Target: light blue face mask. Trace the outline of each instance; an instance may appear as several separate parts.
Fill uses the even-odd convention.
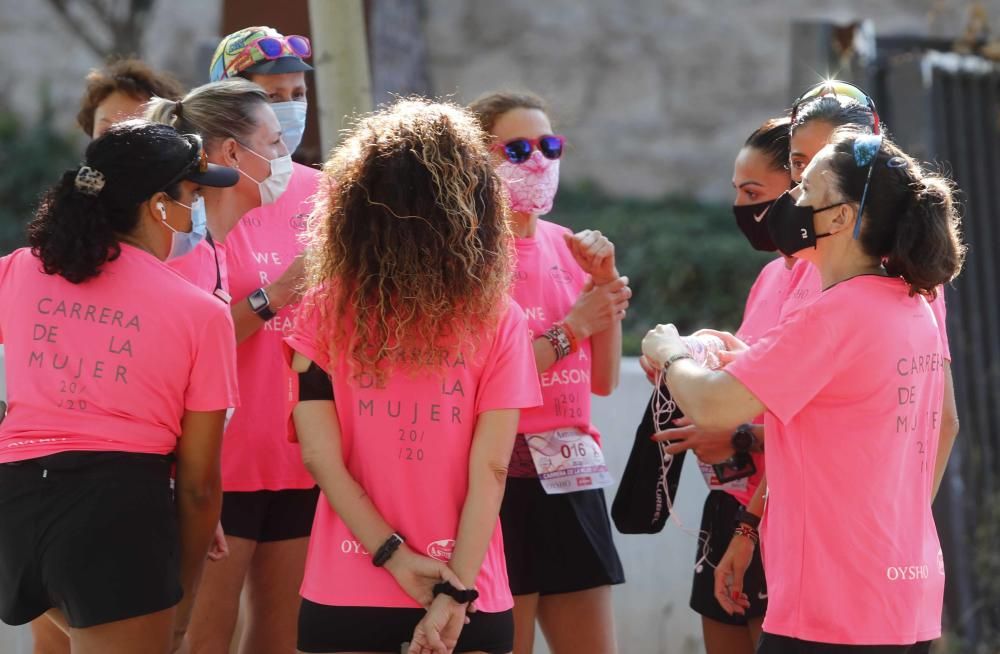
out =
[[[166,260],[179,258],[193,251],[198,244],[206,238],[207,232],[207,215],[203,198],[199,194],[189,206],[172,199],[171,201],[191,211],[192,228],[190,232],[180,232],[166,222],[166,212],[162,202],[159,206],[162,220],[165,226],[173,232],[171,248]]]
[[[284,102],[272,103],[271,107],[275,113],[281,127],[283,140],[291,155],[300,145],[306,125],[307,103],[303,101],[288,101]]]

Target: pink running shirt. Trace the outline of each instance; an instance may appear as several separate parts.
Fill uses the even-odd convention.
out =
[[[316,483],[303,465],[299,445],[288,439],[286,404],[281,401],[287,367],[283,352],[283,338],[293,329],[295,304],[283,307],[276,315],[237,347],[238,375],[242,406],[235,411],[226,432],[222,457],[224,491],[250,491],[312,488]],[[319,171],[295,163],[289,186],[276,202],[248,212],[226,238],[225,246],[228,266],[228,290],[235,302],[244,302],[252,292],[277,280],[304,248],[301,238],[317,186]]]
[[[346,464],[353,478],[364,488],[385,520],[404,536],[415,552],[445,561],[450,560],[468,487],[469,456],[478,415],[489,410],[529,408],[541,404],[536,365],[522,310],[511,301],[495,334],[485,334],[479,353],[442,347],[440,354],[445,373],[390,374],[381,388],[365,373],[351,379],[349,355],[341,352],[336,362],[329,361],[325,344],[317,343],[318,318],[309,308],[308,295],[301,305],[287,344],[325,369],[332,378]],[[330,606],[418,607],[387,571],[373,566],[369,555],[321,496],[311,535],[301,595],[311,601]],[[481,594],[476,606],[486,613],[502,612],[513,606],[507,575],[501,532],[498,520],[475,586]]]
[[[725,368],[766,405],[768,501],[762,531],[762,549],[770,601],[764,625],[766,632],[812,641],[842,644],[910,644],[939,637],[945,573],[930,503],[943,393],[943,346],[935,318],[923,297],[910,297],[902,280],[877,276],[859,276],[836,285],[759,339],[746,353]]]
[[[0,463],[35,458],[65,451],[113,451],[165,454],[175,451],[184,411],[216,411],[238,404],[233,327],[228,310],[219,302],[196,289],[151,254],[122,243],[120,257],[104,265],[99,275],[81,284],[72,284],[59,276],[43,274],[40,261],[24,248],[0,259],[0,342],[5,344],[9,412],[0,427]]]
[[[566,228],[539,218],[534,238],[515,238],[517,258],[513,296],[524,310],[532,340],[539,337],[556,322],[562,320],[569,312],[586,283],[587,276],[575,261],[562,235],[572,233]],[[544,405],[522,411],[518,433],[539,433],[562,427],[576,427],[591,434],[600,442],[600,433],[591,423],[591,340],[583,339],[577,352],[556,363],[540,375]]]

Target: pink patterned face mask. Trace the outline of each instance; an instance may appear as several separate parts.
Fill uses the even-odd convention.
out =
[[[518,165],[505,160],[496,167],[497,174],[503,181],[508,193],[512,211],[534,215],[545,215],[551,211],[559,182],[560,161],[545,158],[539,151],[535,150],[527,161]]]

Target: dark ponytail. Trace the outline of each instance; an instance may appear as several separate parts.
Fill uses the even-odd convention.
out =
[[[753,132],[744,143],[744,147],[757,150],[766,156],[772,169],[777,171],[788,170],[790,143],[790,117],[771,118]]]
[[[854,100],[831,95],[824,95],[809,100],[800,106],[795,113],[795,118],[789,127],[792,134],[798,127],[814,121],[824,122],[836,128],[850,125],[872,129],[875,123],[874,115],[870,109]]]
[[[889,275],[902,277],[910,286],[911,293],[935,297],[937,288],[955,278],[962,268],[966,247],[961,241],[960,220],[953,196],[953,184],[942,176],[924,171],[922,167],[887,138],[883,138],[881,146],[876,156],[864,208],[860,237],[861,244],[866,253],[881,258]],[[855,164],[854,147],[857,138],[871,138],[855,129],[846,128],[837,131],[831,142],[835,153],[831,160],[831,168],[836,178],[836,186],[848,201],[860,202],[869,168]]]
[[[45,274],[57,274],[74,283],[80,283],[97,275],[102,265],[120,256],[119,237],[133,232],[138,224],[140,206],[157,192],[165,191],[172,197],[179,198],[179,180],[198,160],[199,149],[190,139],[179,134],[171,127],[135,119],[115,125],[88,146],[85,156],[85,166],[100,174],[101,183],[89,189],[77,182],[79,169],[70,170],[44,195],[34,218],[28,226],[28,238],[33,254],[40,259]]]

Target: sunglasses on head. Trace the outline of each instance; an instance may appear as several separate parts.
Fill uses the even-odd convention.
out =
[[[826,96],[846,97],[866,107],[871,111],[874,121],[873,134],[880,134],[881,121],[874,102],[870,96],[858,87],[852,84],[837,80],[827,80],[812,87],[793,102],[791,112],[791,122],[794,126],[798,112],[802,106],[813,99]]]
[[[256,63],[265,60],[273,60],[285,56],[295,56],[301,58],[307,58],[311,56],[311,42],[307,37],[296,35],[289,35],[281,37],[261,37],[250,42],[239,52],[230,59],[227,69],[231,77],[234,72],[245,68],[246,59]]]
[[[535,148],[546,158],[552,160],[558,160],[562,156],[565,138],[559,135],[543,135],[535,139],[518,138],[504,143],[497,143],[491,148],[495,151],[502,152],[508,161],[514,164],[520,164],[529,160]]]
[[[860,168],[867,166],[868,170],[865,183],[859,205],[853,235],[854,240],[859,238],[862,217],[871,181],[873,169],[882,145],[883,138],[881,134],[867,134],[856,137],[853,146],[853,158],[856,166]],[[899,167],[897,159],[905,165],[905,161],[896,156],[887,163],[890,167]]]

